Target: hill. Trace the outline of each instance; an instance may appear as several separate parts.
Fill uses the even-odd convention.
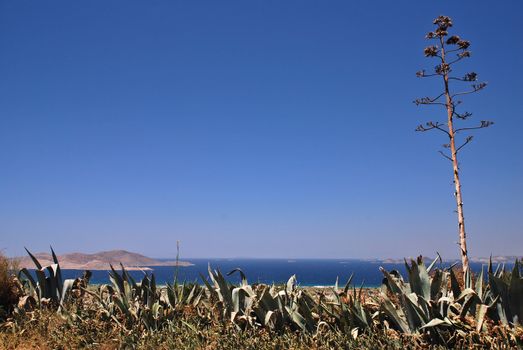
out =
[[[106,251],[90,254],[76,252],[57,256],[61,269],[96,270],[109,270],[111,265],[118,268],[121,262],[128,270],[138,269],[149,269],[146,267],[161,266],[176,266],[176,261],[162,261],[150,258],[140,254],[122,250],[113,250],[111,251]],[[40,261],[43,266],[49,265],[53,263],[51,254],[47,253],[37,253],[33,255]],[[20,267],[31,268],[36,268],[29,255],[24,257],[14,258],[19,262]],[[189,262],[183,261],[179,261],[177,266],[189,266],[194,265]]]

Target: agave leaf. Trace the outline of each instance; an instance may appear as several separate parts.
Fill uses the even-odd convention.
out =
[[[110,266],[111,270],[109,273],[111,282],[112,282],[114,287],[117,289],[118,293],[123,294],[124,292],[124,283],[123,279],[116,271],[112,265],[111,263]]]
[[[422,258],[418,257],[416,261],[411,260],[412,264],[411,268],[409,270],[409,281],[411,288],[412,292],[414,292],[418,295],[428,300],[430,299],[430,279],[426,268]]]
[[[120,263],[122,273],[122,277],[124,281],[126,281],[131,285],[132,289],[136,289],[137,287],[136,281],[134,279],[127,271],[122,263]],[[145,275],[145,272],[144,273]]]
[[[302,315],[297,311],[293,309],[292,310],[289,306],[285,306],[285,308],[290,317],[294,324],[304,331],[307,331],[307,328],[306,321]]]
[[[443,282],[443,273],[441,270],[437,269],[434,273],[432,280],[430,284],[430,300],[436,300],[439,294],[443,294],[441,289]]]
[[[499,263],[496,267],[496,271],[495,269],[494,274],[496,277],[501,277],[501,276],[504,272],[504,265],[500,264]]]
[[[42,268],[42,266],[36,257],[25,247],[24,248],[32,260],[38,270],[41,270]]]
[[[196,290],[197,285],[195,284],[189,293],[186,299],[189,302],[194,298]]]
[[[266,310],[261,304],[257,304],[257,305],[252,306],[252,310],[255,314],[257,318],[263,324],[261,325],[265,325],[265,323],[264,321],[266,316],[269,311],[273,311],[271,310]]]
[[[461,293],[461,289],[458,282],[453,270],[454,269],[450,269],[451,285],[451,289],[455,300],[456,299],[457,299]]]
[[[400,288],[393,277],[382,267],[379,268],[385,276],[388,283],[387,286],[390,291],[395,294],[400,294],[404,292],[402,288]]]
[[[151,310],[153,318],[158,319],[159,319],[163,310],[163,308],[159,302],[155,302],[152,306]]]
[[[460,316],[462,318],[464,318],[469,311],[474,317],[476,311],[474,306],[476,305],[475,301],[477,297],[477,295],[473,291],[474,294],[465,300],[465,301],[462,305]],[[471,289],[468,289],[463,292],[469,290]],[[465,296],[462,298],[466,298]]]
[[[457,262],[455,262],[451,264],[451,265],[444,270],[449,271],[451,270],[460,263]]]
[[[464,282],[465,288],[472,288],[472,279],[471,275],[470,268],[467,268],[465,271],[464,278]]]
[[[347,294],[347,293],[354,276],[354,274],[351,274],[344,288],[344,292],[346,296]]]
[[[297,282],[296,275],[292,275],[289,279],[286,285],[286,291],[289,295],[290,294],[295,290]]]
[[[115,296],[113,299],[113,301],[123,314],[124,313],[127,317],[131,317],[132,316],[130,310],[129,311],[129,306],[126,302],[124,298],[122,298],[119,296]]]
[[[361,300],[362,296],[362,295],[364,284],[365,281],[362,281],[362,285],[361,283],[358,294],[357,300]],[[356,301],[356,296],[355,299]]]
[[[46,267],[45,268],[48,272],[49,277],[46,278],[46,279],[48,283],[49,297],[53,299],[54,301],[59,302],[61,294],[59,293],[58,286],[62,282],[57,280],[56,273],[58,266],[57,264],[53,264]]]
[[[508,320],[512,317],[506,312],[509,310],[508,297],[508,284],[502,279],[492,274],[489,273],[489,285],[491,288],[493,295],[497,297],[499,301],[496,305],[498,316],[500,320],[503,324],[508,325]]]
[[[349,306],[351,319],[353,324],[357,324],[358,326],[362,328],[366,328],[369,326],[365,311],[364,310],[360,304],[358,302],[358,305],[355,305]]]
[[[75,279],[66,279],[63,284],[63,288],[60,301],[60,306],[58,311],[60,311],[63,309],[65,309],[65,303],[68,293],[72,288],[75,282]]]
[[[208,267],[209,275],[215,286],[215,291],[217,292],[219,299],[223,302],[226,309],[227,313],[231,313],[233,305],[232,304],[231,293],[229,289],[229,286],[227,282],[224,277],[219,270],[212,271],[209,263]]]
[[[458,302],[464,299],[468,296],[472,295],[473,297],[477,297],[477,296],[476,292],[473,289],[469,288],[465,288],[457,298],[456,296],[454,300]]]
[[[212,271],[210,263],[208,265],[208,270],[209,276],[214,285],[217,287],[217,282],[215,280],[215,276],[213,271]]]
[[[451,303],[455,300],[454,299],[447,296],[444,296],[438,299],[438,303],[443,303],[443,302],[447,303]]]
[[[499,300],[499,296],[496,296],[491,302],[488,306],[489,309],[496,305],[497,305],[497,304]]]
[[[422,315],[422,319],[423,319],[425,323],[429,321],[432,318],[440,316],[437,312],[438,311],[432,312],[432,307],[430,303],[422,297],[418,297],[417,300],[417,305]]]
[[[475,290],[480,300],[483,300],[483,278],[484,280],[483,271],[483,265],[481,268],[481,271],[476,280]]]
[[[266,287],[265,287],[262,292],[260,298],[259,296],[259,301],[265,310],[274,310],[278,309],[278,303],[276,299],[270,294],[270,289]]]
[[[56,265],[55,273],[58,291],[59,295],[61,296],[63,292],[63,287],[61,270],[59,264],[58,259],[52,247],[53,246],[50,247],[51,251],[53,260]]]
[[[401,295],[400,299],[405,308],[405,315],[411,329],[416,330],[420,328],[424,324],[429,321],[417,304],[418,294],[414,293],[407,294]]]
[[[201,273],[200,272],[200,277],[207,288],[211,294],[212,296],[215,292],[216,293],[214,289],[211,285],[207,280],[205,276]]]
[[[263,321],[264,326],[266,326],[272,329],[276,328],[278,314],[274,311],[271,310],[266,313],[264,318]]]
[[[240,287],[237,287],[232,290],[231,298],[232,300],[232,308],[233,312],[238,313],[239,313],[241,308],[240,305],[241,291],[242,291]]]
[[[172,285],[168,284],[167,287],[166,292],[168,304],[173,308],[177,306],[177,301],[176,294]]]
[[[442,325],[450,326],[448,325],[450,324],[446,321],[441,319],[436,318],[434,319],[433,319],[421,327],[420,329],[435,327]]]
[[[476,308],[478,304],[482,304],[482,301],[475,291],[470,288],[466,288],[461,294],[457,300],[459,302],[462,304],[460,315],[460,317],[464,318],[468,312],[473,316],[476,316]],[[464,302],[461,301],[464,300]]]
[[[147,275],[145,275],[142,279],[142,281],[140,285],[140,291],[137,293],[140,298],[141,296],[141,302],[147,306],[150,309],[152,305],[152,301],[150,289],[149,285],[150,281]],[[130,298],[128,299],[131,299],[131,291],[129,294]]]
[[[326,304],[322,302],[320,302],[318,306],[322,309],[323,312],[327,313],[329,317],[331,317],[335,319],[342,320],[344,316],[346,316],[345,312],[347,309],[345,304],[341,303],[339,295],[334,295],[338,302],[334,303],[328,303]],[[339,306],[337,305],[341,305],[342,312],[335,311],[334,306]]]
[[[52,255],[53,261],[55,264],[59,264],[57,257],[51,245],[50,247]]]
[[[185,280],[181,286],[181,287],[176,286],[176,295],[177,303],[183,303],[186,299],[186,285]]]
[[[395,308],[393,304],[385,294],[383,294],[384,299],[381,304],[381,308],[388,317],[391,322],[401,331],[406,334],[411,334],[411,330],[409,326],[405,320],[405,314],[400,310]]]
[[[312,300],[307,294],[301,291],[300,290],[300,294],[297,299],[298,309],[298,310],[300,314],[303,318],[306,324],[308,330],[310,330],[314,328],[314,318],[311,310],[309,304]]]
[[[155,274],[153,273],[151,273],[150,283],[150,287],[153,294],[156,294],[157,287],[156,284]]]
[[[227,273],[227,276],[231,276],[233,273],[237,272],[240,274],[241,278],[241,285],[243,286],[247,286],[248,284],[246,276],[244,272],[239,268],[236,268]]]
[[[412,271],[411,272],[411,268],[409,264],[408,264],[406,259],[404,257],[404,261],[405,267],[406,269],[408,274],[410,275]],[[412,265],[414,265],[413,259],[412,261],[411,259]]]
[[[34,279],[30,273],[26,268],[21,268],[18,274],[18,275],[20,279],[22,274],[26,277],[30,284],[30,287],[34,290],[36,290],[37,286],[37,285]]]
[[[49,298],[51,293],[50,290],[45,274],[40,268],[39,270],[35,270],[35,273],[37,277],[38,281],[37,287],[37,291],[39,294],[39,301],[43,298]]]
[[[442,259],[439,253],[437,252],[436,251],[437,255],[437,256],[431,263],[428,267],[427,270],[427,272],[430,272],[434,266],[437,261],[439,260],[441,264],[442,260]]]
[[[481,331],[484,322],[485,316],[489,308],[487,305],[483,304],[481,304],[476,315],[476,331],[479,332]]]
[[[201,298],[204,296],[205,292],[203,288],[202,288],[192,302],[193,307],[194,306],[197,306],[200,302]]]
[[[508,287],[508,304],[510,311],[511,321],[515,323],[519,323],[523,322],[523,280],[520,276],[519,269],[519,264],[516,259],[512,272],[509,286]]]

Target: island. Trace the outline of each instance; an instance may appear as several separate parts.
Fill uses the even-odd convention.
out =
[[[179,261],[171,260],[167,261],[154,259],[140,254],[123,250],[112,250],[110,251],[104,251],[90,254],[75,252],[57,256],[61,269],[88,270],[110,270],[110,265],[118,269],[122,263],[127,270],[149,270],[155,266],[176,266],[183,267],[192,266],[192,263],[185,261]],[[17,262],[20,268],[34,269],[35,266],[30,256],[28,255],[23,257],[14,258]],[[51,254],[47,253],[37,253],[33,254],[39,261],[42,266],[53,265],[53,260]]]

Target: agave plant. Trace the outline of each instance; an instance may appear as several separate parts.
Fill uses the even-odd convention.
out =
[[[165,305],[161,300],[159,291],[157,288],[154,274],[149,275],[147,273],[138,284],[127,271],[123,265],[121,265],[121,275],[116,271],[112,265],[109,274],[109,278],[112,284],[111,288],[104,287],[109,293],[110,302],[106,303],[108,310],[114,313],[117,309],[125,317],[126,323],[131,325],[137,321],[141,322],[147,330],[152,330],[159,329],[167,319],[165,309]]]
[[[299,329],[303,331],[310,332],[317,329],[320,321],[319,314],[322,309],[320,304],[314,300],[310,294],[304,290],[298,287],[296,276],[294,275],[289,278],[284,289],[278,290],[274,286],[270,288],[266,299],[272,298],[272,305],[277,304],[278,308],[266,309],[265,311],[272,311],[271,317],[274,317],[276,321],[281,317],[283,323],[288,324],[293,328]]]
[[[446,339],[450,338],[454,332],[467,332],[472,329],[471,323],[465,316],[470,315],[475,317],[476,328],[480,330],[483,324],[486,313],[496,302],[490,298],[489,292],[483,289],[482,275],[477,279],[475,291],[472,287],[472,279],[468,271],[465,276],[465,287],[462,291],[452,269],[448,270],[435,269],[433,273],[431,272],[438,258],[433,261],[427,269],[422,258],[418,257],[416,261],[412,260],[410,265],[405,262],[409,278],[407,283],[397,271],[390,273],[381,268],[384,275],[386,284],[381,296],[381,311],[384,319],[391,327],[401,332],[408,334],[427,333],[434,341],[446,343]]]
[[[489,263],[488,272],[490,289],[492,294],[496,299],[496,308],[489,315],[492,319],[501,321],[504,325],[521,325],[523,322],[523,281],[521,265],[517,259],[510,274],[503,267],[499,267],[493,272],[491,260]]]
[[[241,285],[237,287],[230,284],[223,275],[219,269],[213,270],[209,264],[208,269],[210,284],[202,274],[201,277],[209,292],[210,301],[214,304],[223,320],[229,320],[237,325],[246,323],[253,324],[254,320],[250,317],[250,313],[253,299],[255,294],[251,287],[248,283],[245,275],[241,269],[236,269],[228,273],[228,276],[238,271],[241,276]]]
[[[29,289],[29,294],[36,297],[39,306],[49,303],[55,306],[58,306],[58,310],[62,310],[64,308],[66,296],[75,283],[75,279],[70,279],[62,280],[61,269],[56,255],[51,246],[52,259],[54,263],[48,266],[42,266],[38,259],[26,248],[26,250],[36,267],[35,272],[37,279],[35,280],[30,272],[26,268],[22,268],[19,272],[19,277]]]
[[[463,317],[467,312],[476,319],[476,330],[479,331],[484,328],[484,321],[487,316],[494,322],[500,322],[505,325],[521,325],[521,320],[523,316],[523,279],[521,276],[521,264],[516,260],[512,270],[510,273],[506,271],[504,265],[499,265],[494,271],[490,260],[488,267],[488,283],[485,283],[484,278],[483,267],[473,285],[470,271],[467,271],[464,278],[464,288],[462,291],[452,270],[450,271],[451,283],[451,287],[454,295],[460,295],[457,299],[463,305],[461,316]]]
[[[374,318],[378,315],[371,313],[371,307],[376,307],[376,303],[365,302],[363,295],[363,284],[358,290],[353,286],[351,290],[351,283],[354,275],[351,275],[348,280],[343,289],[338,288],[338,278],[332,291],[332,297],[327,298],[321,293],[319,301],[326,313],[335,320],[335,323],[340,330],[345,333],[349,333],[355,338],[362,332],[372,327]]]
[[[197,307],[202,299],[205,295],[205,290],[200,285],[195,283],[191,283],[187,284],[184,282],[180,285],[176,282],[173,284],[167,284],[165,291],[165,293],[162,293],[161,300],[165,302],[168,306],[174,310],[180,309],[187,306],[192,306]]]
[[[241,283],[237,286],[230,284],[219,270],[212,270],[209,265],[209,275],[210,283],[202,276],[204,282],[209,292],[211,300],[215,300],[223,319],[230,321],[241,329],[247,326],[260,326],[272,329],[280,329],[286,325],[305,331],[311,331],[317,328],[319,318],[317,312],[321,306],[306,292],[298,288],[295,276],[291,276],[284,289],[279,289],[274,286],[269,286],[261,284],[254,287],[249,285],[246,277],[242,270],[238,268],[231,271],[227,275],[239,273],[241,278]]]

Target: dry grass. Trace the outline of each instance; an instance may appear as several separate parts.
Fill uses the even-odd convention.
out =
[[[185,312],[169,327],[152,332],[144,332],[138,324],[126,329],[117,325],[113,322],[96,316],[96,311],[91,309],[92,314],[83,313],[84,319],[75,319],[60,315],[52,310],[36,310],[18,315],[0,325],[0,349],[206,349],[258,349],[262,350],[277,349],[417,349],[445,349],[441,346],[431,346],[423,337],[403,335],[394,331],[376,329],[353,339],[351,335],[332,328],[310,334],[293,331],[287,328],[277,332],[261,328],[239,331],[233,324],[220,322],[199,316],[189,310]],[[488,334],[471,333],[459,338],[455,343],[455,348],[494,349],[512,349],[517,342],[515,338],[523,339],[523,331],[522,327],[511,329],[495,325]]]
[[[377,349],[419,349],[417,342],[407,338],[395,337],[379,332],[362,336],[355,340],[350,335],[332,331],[311,335],[287,329],[281,332],[273,332],[263,329],[250,329],[240,332],[230,323],[204,323],[197,317],[185,315],[177,321],[173,328],[143,333],[134,329],[125,329],[115,326],[113,322],[105,322],[98,319],[87,319],[80,321],[71,322],[51,311],[35,311],[25,315],[22,319],[5,324],[0,334],[0,349],[170,349],[258,349],[262,350],[277,349]]]
[[[21,291],[20,285],[15,275],[17,268],[16,262],[9,259],[0,253],[0,320],[2,320],[8,312],[10,312],[13,305],[17,304],[19,298],[22,294],[22,289]]]

